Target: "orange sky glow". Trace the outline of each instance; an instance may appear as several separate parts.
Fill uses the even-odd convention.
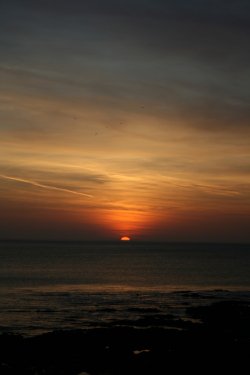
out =
[[[244,45],[244,36],[239,28],[228,30],[228,23],[216,25],[214,20],[212,30],[206,23],[191,17],[168,19],[168,13],[161,19],[158,7],[143,15],[138,11],[138,19],[134,20],[133,13],[114,10],[109,14],[91,8],[69,14],[62,8],[56,10],[57,16],[52,18],[47,8],[21,7],[17,4],[9,10],[16,16],[16,26],[9,30],[6,24],[8,16],[0,15],[0,31],[4,40],[0,52],[0,238],[18,239],[115,240],[127,235],[136,240],[205,241],[250,241],[250,157],[249,96],[246,71],[249,67],[240,68],[248,59]],[[228,60],[233,42],[236,47],[234,57]],[[207,35],[208,41],[205,48],[203,35]],[[4,9],[8,15],[8,3]],[[181,26],[181,37],[177,33]]]

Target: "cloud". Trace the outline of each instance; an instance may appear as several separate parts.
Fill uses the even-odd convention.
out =
[[[7,180],[14,181],[22,183],[31,185],[37,187],[43,188],[46,189],[59,191],[72,194],[83,196],[89,198],[93,198],[93,196],[92,195],[76,191],[64,188],[53,186],[42,184],[35,181],[25,179],[11,176],[1,175],[0,174],[0,178],[2,178]]]
[[[47,204],[49,209],[62,209],[79,213],[79,219],[88,209],[103,218],[105,209],[118,221],[114,211],[140,211],[168,216],[169,212],[187,212],[217,210],[232,212],[248,210],[249,192],[249,159],[250,103],[249,32],[250,5],[247,1],[183,0],[71,0],[10,0],[0,3],[0,82],[0,108],[1,178],[13,184],[2,184],[2,201],[7,204],[18,201],[43,207]],[[69,196],[58,197],[59,192],[82,196],[87,199],[76,200]],[[20,188],[20,183],[39,188],[32,191]],[[47,194],[41,194],[41,189],[52,190]],[[92,194],[81,193],[81,185],[83,190]]]
[[[141,102],[145,105],[145,112],[179,121],[189,127],[208,131],[249,129],[250,119],[249,97],[250,73],[249,65],[250,53],[248,37],[249,33],[250,7],[246,1],[183,1],[140,0],[130,1],[96,0],[86,1],[74,0],[69,4],[67,0],[43,1],[11,1],[3,5],[0,13],[1,57],[5,67],[3,84],[12,91],[18,90],[33,95],[41,95],[72,101],[92,102],[99,111],[103,111],[105,106],[114,112],[126,109],[135,112]]]

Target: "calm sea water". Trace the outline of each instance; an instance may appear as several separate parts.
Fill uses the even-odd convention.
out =
[[[250,299],[250,246],[232,244],[192,244],[93,242],[72,243],[54,242],[0,242],[0,332],[15,332],[31,335],[57,329],[88,328],[109,325],[135,324],[141,317],[168,314],[183,318],[187,306],[218,300],[233,299]]]

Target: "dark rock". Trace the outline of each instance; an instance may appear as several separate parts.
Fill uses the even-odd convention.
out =
[[[75,375],[86,372],[92,375],[121,375],[178,374],[183,371],[198,374],[209,371],[213,373],[220,371],[224,373],[230,370],[236,373],[243,373],[244,366],[248,366],[248,358],[250,346],[250,324],[249,303],[232,301],[215,303],[209,306],[200,306],[187,309],[187,313],[191,318],[199,319],[201,323],[194,323],[172,318],[163,314],[148,315],[139,321],[129,322],[124,321],[124,326],[84,330],[64,331],[57,331],[34,337],[26,338],[15,335],[0,334],[0,373],[4,375],[16,374],[35,375]],[[182,329],[167,329],[171,324]],[[137,349],[140,355],[133,354]],[[141,327],[132,329],[132,325]]]

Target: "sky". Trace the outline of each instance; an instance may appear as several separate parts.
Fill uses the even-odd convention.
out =
[[[0,239],[117,240],[123,235],[138,240],[250,242],[250,5],[249,1],[211,0],[84,0],[1,0],[0,5]]]

